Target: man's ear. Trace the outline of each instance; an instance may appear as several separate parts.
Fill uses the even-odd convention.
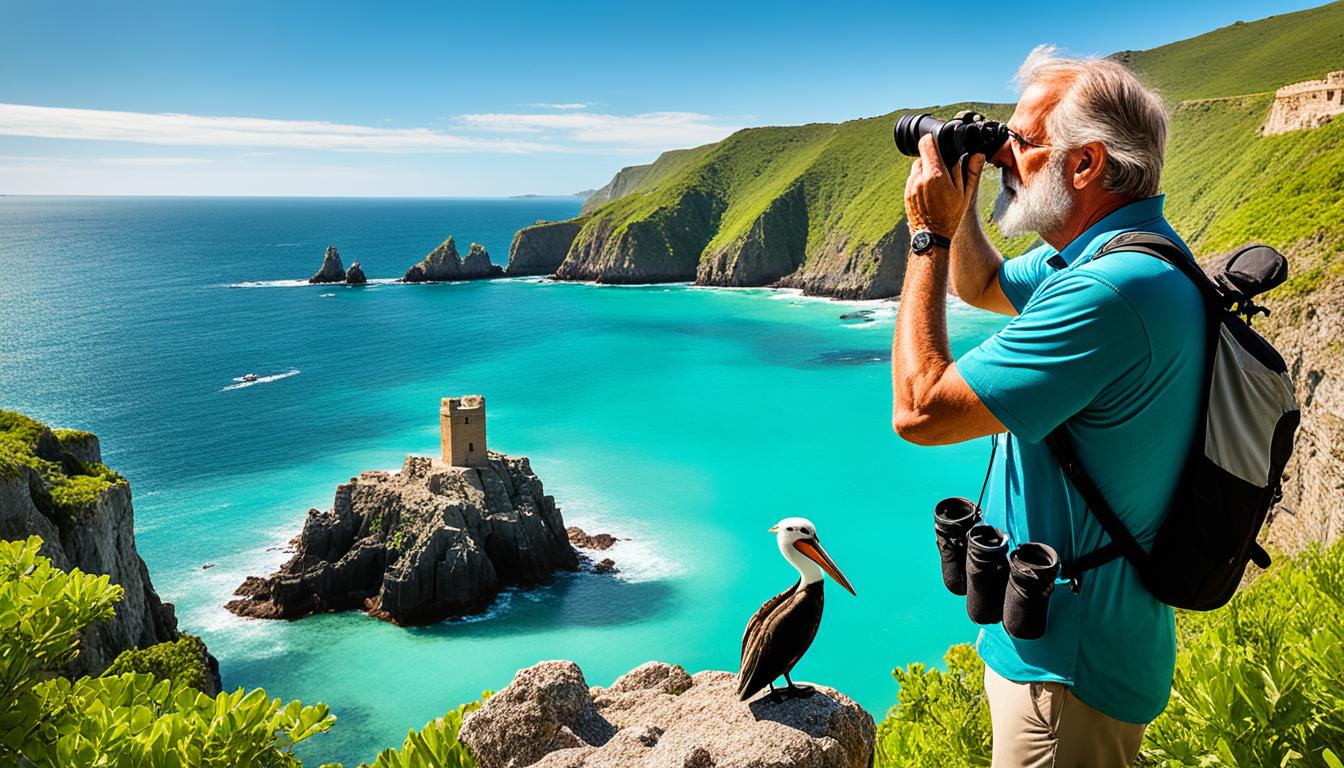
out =
[[[1095,183],[1100,183],[1104,172],[1107,156],[1105,146],[1099,142],[1089,142],[1074,150],[1074,159],[1071,177],[1072,186],[1076,189],[1081,190]]]

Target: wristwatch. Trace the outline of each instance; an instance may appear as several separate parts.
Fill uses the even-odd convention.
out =
[[[917,254],[922,254],[937,246],[945,248],[951,247],[951,239],[935,234],[928,230],[920,230],[915,232],[911,240],[911,247],[913,252]]]

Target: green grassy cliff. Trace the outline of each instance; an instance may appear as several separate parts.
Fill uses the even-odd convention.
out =
[[[887,297],[898,294],[907,246],[901,198],[910,161],[896,153],[890,130],[898,112],[843,123],[745,129],[715,144],[665,153],[653,164],[625,169],[585,206],[585,213],[558,237],[556,229],[530,228],[518,233],[531,263],[552,266],[557,278],[609,282],[692,281],[712,285],[775,285],[801,288],[808,293],[849,298]],[[1344,1],[1327,6],[1236,25],[1151,50],[1116,53],[1168,98],[1174,122],[1164,181],[1170,219],[1198,252],[1206,255],[1251,240],[1263,240],[1290,253],[1298,274],[1296,289],[1307,289],[1335,267],[1344,237],[1344,165],[1336,160],[1344,141],[1344,121],[1279,136],[1257,135],[1278,86],[1344,68]],[[966,106],[1003,119],[1012,105],[977,104],[926,108],[945,117]],[[982,204],[987,208],[998,180],[992,171],[986,177]],[[1008,253],[1022,250],[1029,242],[1002,243]]]

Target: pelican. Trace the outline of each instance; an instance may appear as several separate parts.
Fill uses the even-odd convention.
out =
[[[784,558],[799,571],[800,580],[788,589],[765,602],[749,621],[743,636],[737,694],[744,702],[768,685],[771,699],[811,696],[812,686],[794,684],[788,675],[811,644],[820,622],[823,608],[823,571],[852,594],[856,594],[852,586],[820,544],[813,524],[805,518],[789,516],[768,530],[776,535],[778,546]],[[788,687],[776,689],[772,682],[780,676],[784,677]]]

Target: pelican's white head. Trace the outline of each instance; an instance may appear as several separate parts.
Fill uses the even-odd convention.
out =
[[[822,547],[817,536],[816,528],[810,520],[800,517],[790,517],[782,520],[768,531],[776,534],[778,546],[784,558],[798,570],[804,585],[821,581],[825,572],[852,594],[856,594],[851,584]]]

